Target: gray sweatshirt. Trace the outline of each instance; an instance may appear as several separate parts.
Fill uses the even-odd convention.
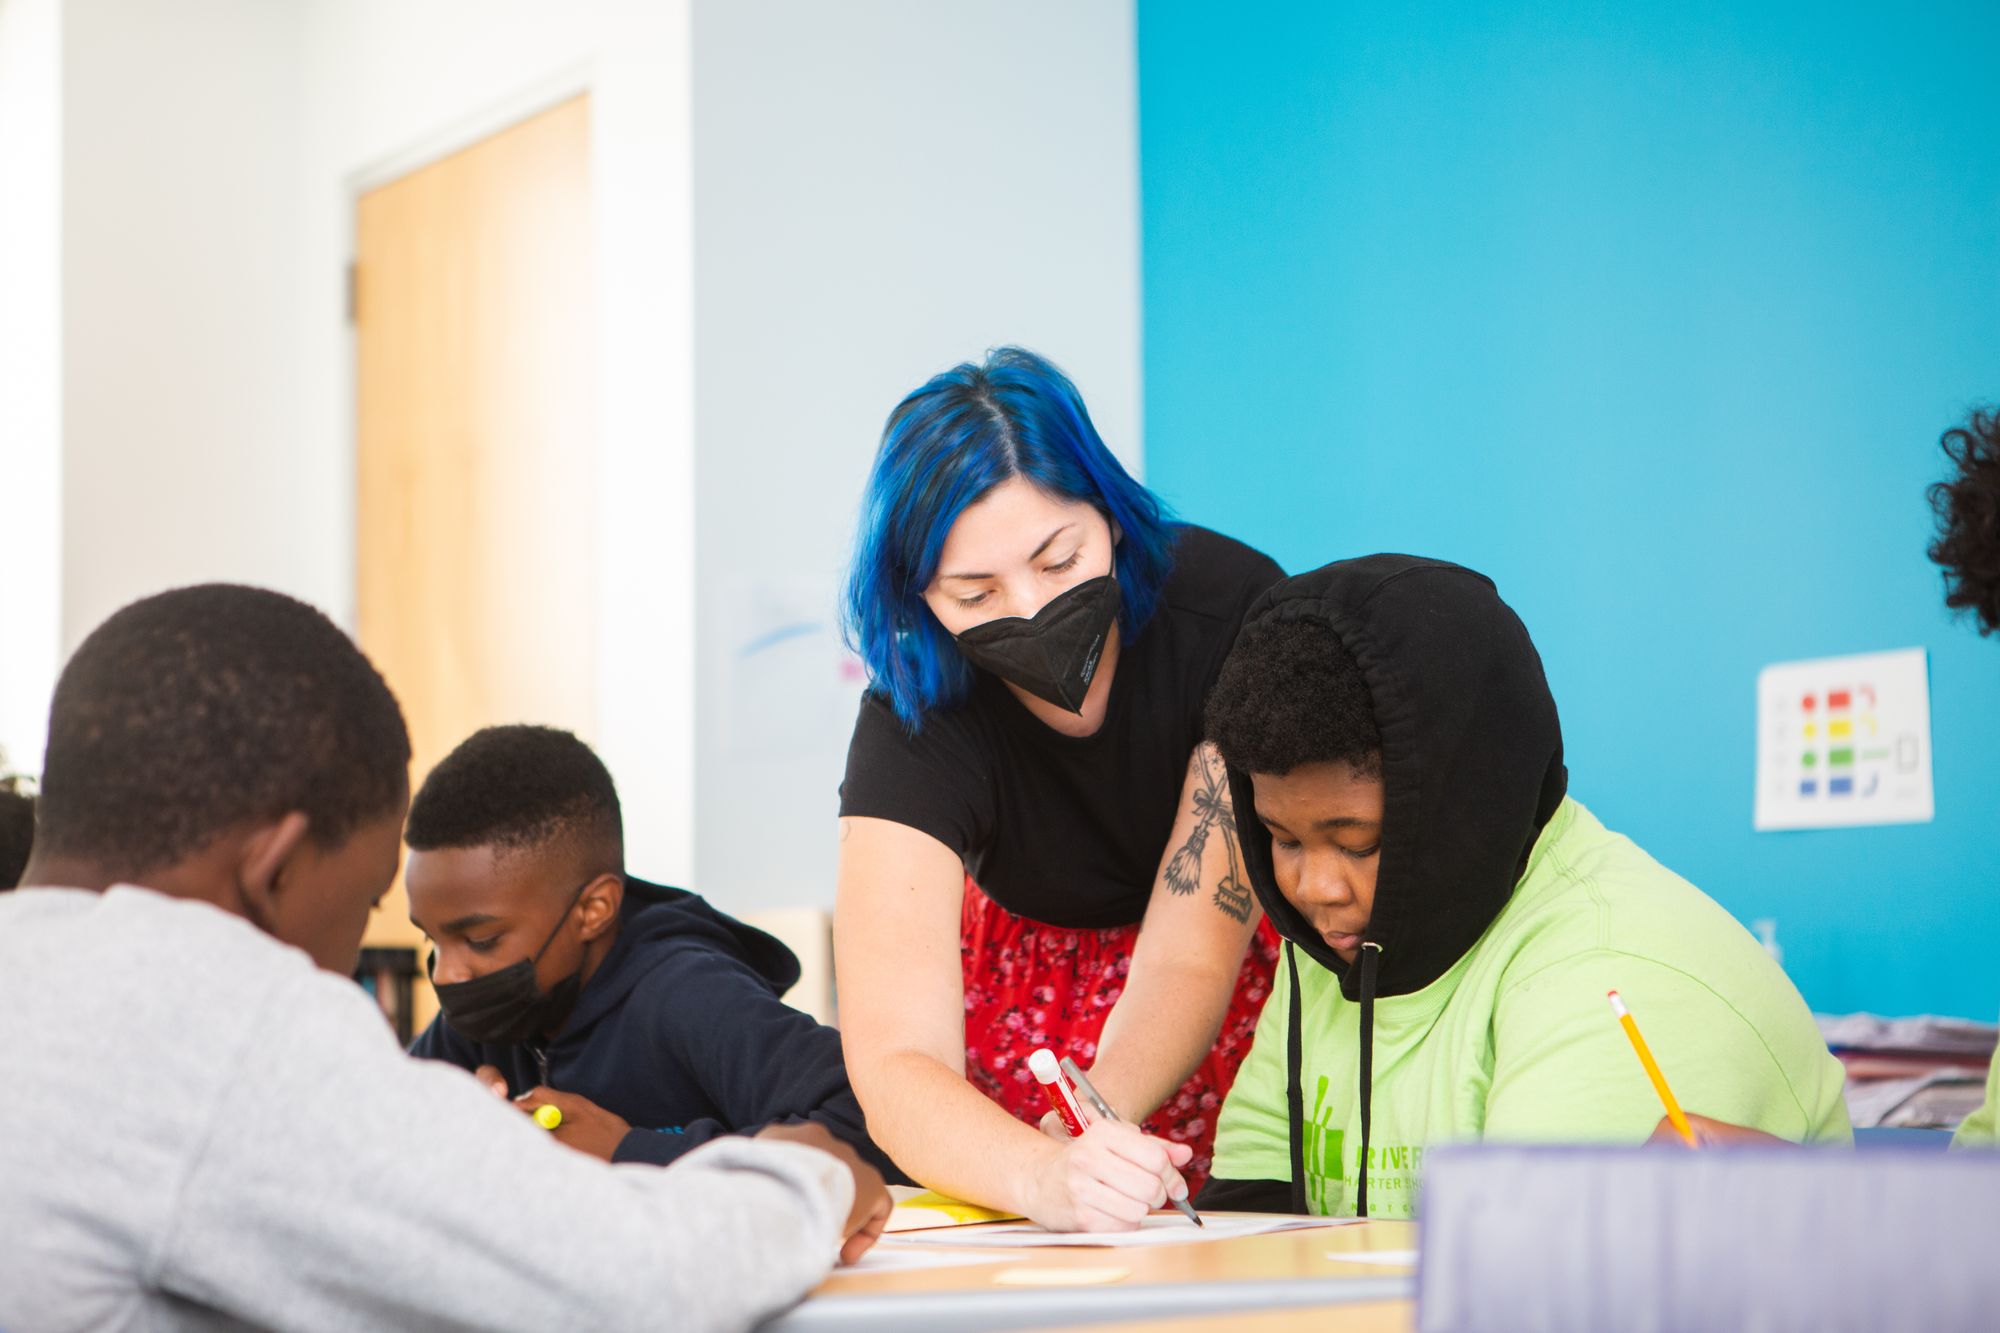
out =
[[[721,1139],[666,1167],[605,1165],[566,1148],[457,1068],[407,1058],[361,989],[226,912],[123,886],[101,894],[46,888],[0,897],[0,1327],[12,1333],[193,1328],[618,1330],[741,1328],[796,1301],[829,1270],[853,1192],[850,1174],[833,1157],[796,1145]]]

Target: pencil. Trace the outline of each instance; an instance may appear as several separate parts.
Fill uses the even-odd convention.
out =
[[[1615,989],[1608,993],[1609,1003],[1631,1042],[1639,1059],[1666,1111],[1670,1122],[1690,1147],[1701,1146],[1692,1127],[1665,1079],[1627,1007]]]
[[[1066,1056],[1060,1061],[1060,1069],[1091,1106],[1094,1113],[1101,1119],[1115,1122],[1120,1119],[1112,1108],[1105,1102],[1073,1059]],[[1189,1220],[1199,1227],[1205,1226],[1187,1197],[1168,1201]]]

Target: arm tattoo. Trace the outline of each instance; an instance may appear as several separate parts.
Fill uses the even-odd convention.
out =
[[[1170,858],[1164,873],[1169,890],[1184,897],[1199,888],[1201,862],[1211,827],[1221,832],[1228,862],[1211,898],[1217,909],[1239,923],[1248,921],[1255,899],[1240,877],[1236,824],[1228,800],[1226,773],[1220,759],[1205,748],[1197,748],[1195,759],[1202,785],[1192,795],[1196,823],[1185,842]]]

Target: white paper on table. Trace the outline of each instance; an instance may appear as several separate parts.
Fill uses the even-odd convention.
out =
[[[1926,651],[1915,649],[1772,664],[1758,673],[1757,752],[1753,821],[1757,831],[1928,822],[1934,818],[1932,746]]]
[[[1414,1249],[1354,1252],[1340,1251],[1327,1251],[1327,1259],[1350,1263],[1404,1266],[1414,1266],[1418,1259],[1418,1252]]]
[[[1126,1248],[1214,1241],[1293,1230],[1353,1224],[1361,1219],[1283,1215],[1224,1217],[1204,1215],[1204,1225],[1198,1227],[1177,1213],[1148,1215],[1137,1231],[1101,1233],[1053,1232],[1030,1222],[954,1228],[942,1231],[901,1233],[898,1241],[904,1245],[1021,1248],[1059,1247]]]
[[[877,1242],[856,1263],[834,1267],[832,1277],[853,1273],[890,1272],[1009,1262],[1015,1258],[1011,1255],[954,1252],[934,1247],[921,1248],[895,1243]]]

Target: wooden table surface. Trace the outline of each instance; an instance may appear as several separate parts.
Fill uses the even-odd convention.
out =
[[[1138,1248],[1054,1247],[1007,1250],[1009,1262],[898,1272],[837,1274],[826,1279],[808,1299],[834,1301],[847,1297],[914,1292],[967,1291],[994,1287],[997,1274],[1015,1269],[1112,1268],[1129,1270],[1122,1285],[1200,1282],[1239,1282],[1291,1278],[1360,1278],[1410,1274],[1413,1267],[1341,1263],[1328,1253],[1415,1249],[1417,1226],[1412,1222],[1370,1221],[1348,1225],[1234,1238],[1230,1240]]]
[[[949,1267],[833,1275],[803,1302],[762,1326],[769,1333],[878,1333],[949,1328],[965,1333],[1088,1326],[1170,1330],[1218,1329],[1257,1333],[1304,1327],[1333,1327],[1363,1333],[1408,1333],[1413,1326],[1411,1265],[1342,1262],[1340,1253],[1415,1249],[1417,1228],[1412,1222],[1370,1222],[1170,1245],[1125,1248],[1065,1246],[966,1250],[967,1256],[1001,1256],[996,1260]],[[1063,1282],[1063,1270],[1099,1270],[1087,1283]],[[1323,1315],[1330,1308],[1342,1313],[1330,1326]]]

